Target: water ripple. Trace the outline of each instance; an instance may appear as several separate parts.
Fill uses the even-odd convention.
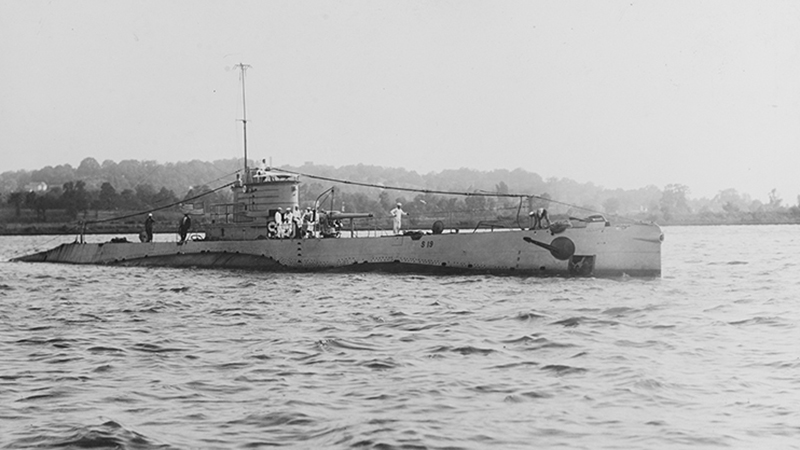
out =
[[[800,247],[796,227],[669,227],[664,247],[664,275],[657,279],[583,279],[363,274],[283,274],[240,271],[0,263],[0,423],[0,448],[262,448],[266,447],[354,449],[703,448],[793,448],[800,439],[795,394],[800,388],[796,350],[800,313],[796,307]],[[37,237],[1,237],[0,252],[11,253],[36,243]]]

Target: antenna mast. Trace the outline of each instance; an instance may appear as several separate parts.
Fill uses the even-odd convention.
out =
[[[241,121],[243,124],[243,134],[244,156],[244,172],[245,174],[244,181],[247,185],[250,181],[248,166],[247,145],[247,130],[246,107],[245,77],[246,70],[252,66],[240,63],[235,66],[241,70],[242,92],[243,119],[242,117]]]

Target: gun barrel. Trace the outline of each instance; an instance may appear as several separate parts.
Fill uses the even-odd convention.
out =
[[[333,211],[326,213],[330,218],[336,220],[347,219],[370,218],[374,216],[372,213],[348,213]]]

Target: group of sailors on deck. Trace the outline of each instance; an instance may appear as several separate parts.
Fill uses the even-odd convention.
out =
[[[278,208],[268,226],[269,238],[295,238],[295,239],[319,237],[320,233],[325,234],[323,231],[329,227],[333,227],[337,232],[341,228],[341,224],[338,220],[331,224],[323,224],[327,226],[320,226],[320,216],[316,211],[309,207],[303,211],[296,205],[292,208]]]

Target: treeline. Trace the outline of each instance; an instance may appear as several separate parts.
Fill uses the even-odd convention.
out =
[[[61,186],[55,186],[43,192],[12,192],[7,195],[7,204],[13,207],[17,218],[22,217],[23,207],[35,214],[35,221],[48,222],[48,211],[59,211],[69,219],[77,219],[79,215],[87,216],[90,211],[147,211],[171,205],[179,208],[180,200],[173,191],[163,187],[157,191],[150,184],[138,185],[133,189],[128,189],[118,192],[109,182],[105,182],[96,190],[87,190],[85,181],[66,182]],[[208,186],[203,185],[190,189],[184,197],[190,199],[212,190]],[[224,194],[213,193],[208,196],[208,200],[220,203],[228,200]]]
[[[443,219],[455,224],[468,220],[515,219],[518,212],[541,206],[547,207],[553,215],[584,216],[596,213],[661,223],[800,223],[800,208],[796,205],[786,205],[775,190],[769,193],[769,201],[765,204],[733,189],[723,189],[714,198],[691,199],[688,186],[676,184],[667,185],[662,189],[652,185],[633,190],[609,189],[590,183],[581,183],[565,178],[543,178],[537,174],[520,169],[483,171],[462,169],[422,174],[404,169],[362,165],[336,167],[307,163],[301,166],[285,166],[281,168],[301,173],[371,184],[377,186],[469,193],[523,194],[536,196],[522,201],[513,198],[428,194],[335,183],[302,176],[299,194],[302,206],[312,206],[319,195],[332,186],[337,187],[334,195],[327,198],[323,208],[359,212],[371,212],[383,218],[397,202],[402,202],[412,224],[418,220]],[[76,169],[67,164],[30,171],[7,172],[0,174],[0,203],[8,213],[2,215],[3,221],[44,222],[71,220],[107,212],[146,211],[178,203],[232,181],[235,173],[243,167],[241,158],[208,162],[195,161],[160,164],[153,161],[124,160],[118,163],[109,160],[99,163],[93,158],[85,158]],[[194,206],[206,208],[211,204],[230,202],[231,191],[224,189],[192,202]]]
[[[126,190],[136,191],[137,186],[150,186],[159,191],[163,187],[179,196],[183,195],[192,187],[202,184],[210,184],[219,179],[230,179],[236,171],[241,168],[241,160],[234,159],[211,162],[194,161],[160,164],[154,161],[123,160],[117,163],[108,159],[101,164],[89,156],[83,160],[77,168],[73,168],[69,163],[56,166],[47,166],[39,170],[27,171],[11,171],[0,174],[0,195],[29,190],[29,186],[39,183],[45,183],[49,188],[62,187],[65,183],[83,181],[85,191],[99,191],[104,183],[110,184],[117,192],[121,193]]]

